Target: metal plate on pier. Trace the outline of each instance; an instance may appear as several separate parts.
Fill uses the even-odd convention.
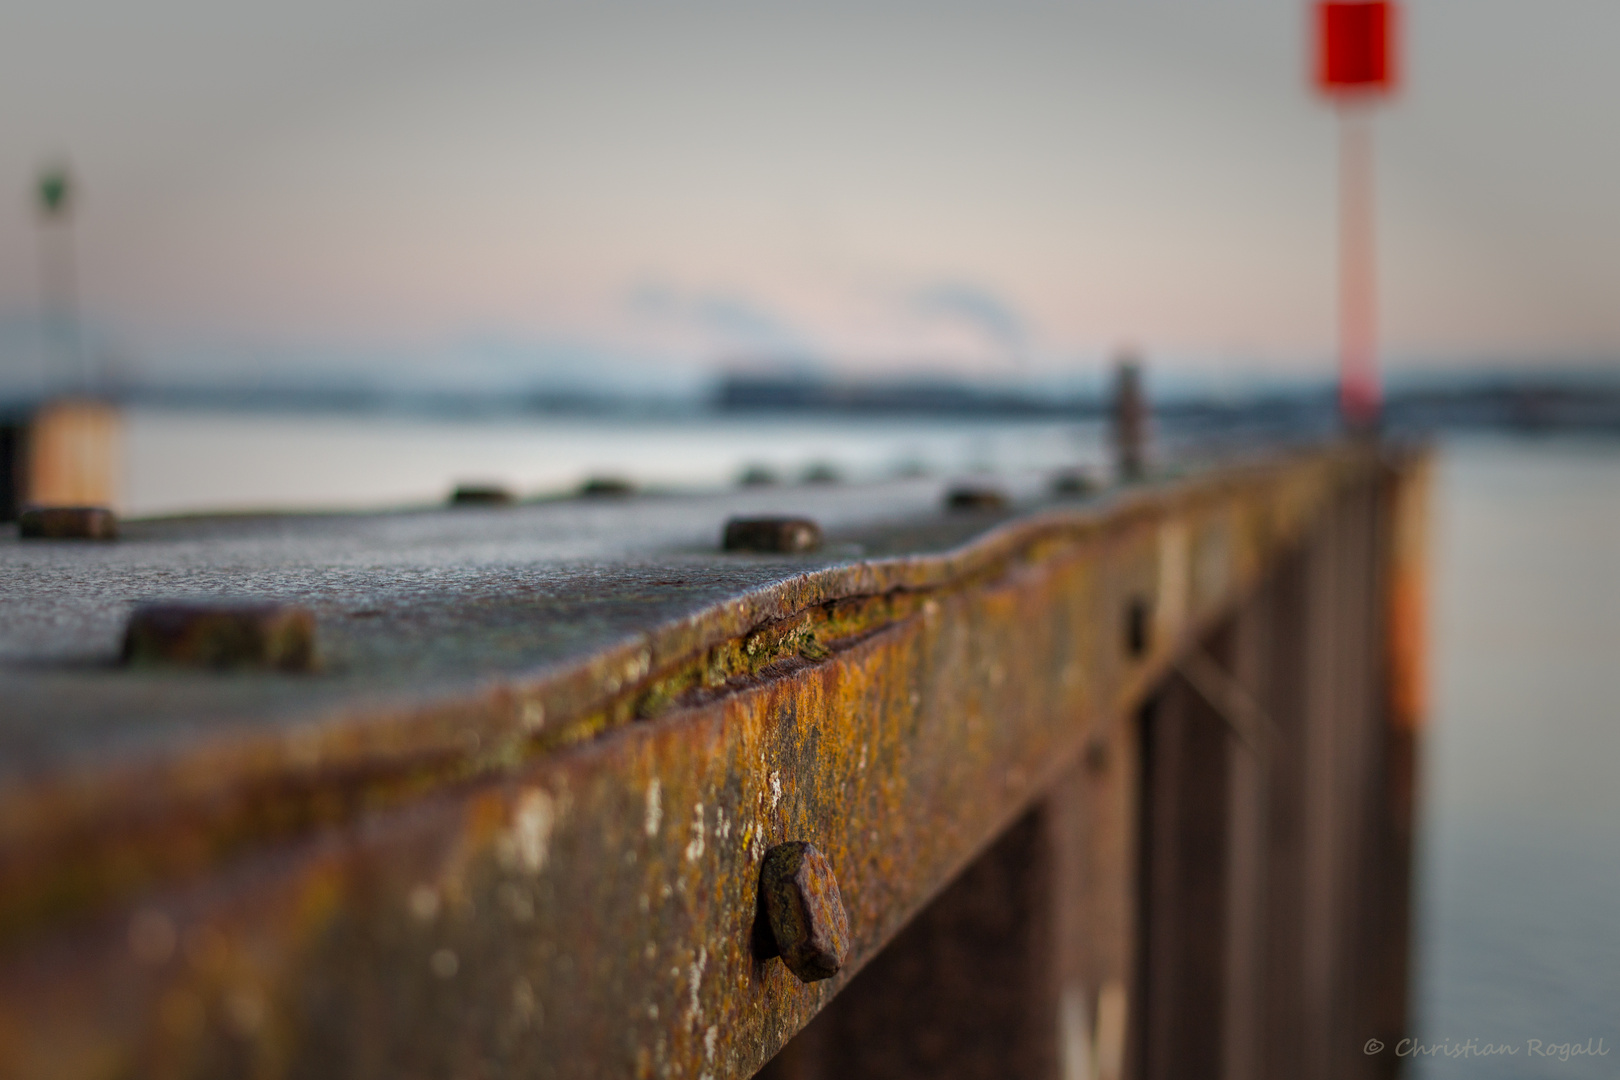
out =
[[[116,547],[0,543],[6,616],[0,647],[0,1071],[31,1076],[747,1076],[763,1064],[972,859],[1140,701],[1188,638],[1227,610],[1344,490],[1389,468],[1375,448],[1343,447],[1231,465],[1070,504],[1017,499],[1009,510],[948,513],[936,483],[556,503],[383,515],[130,522]],[[319,663],[308,673],[132,668],[117,663],[124,620],[138,601],[223,597],[300,604],[314,613]],[[756,891],[763,852],[789,840],[810,840],[828,857],[849,914],[850,960],[836,978],[804,985],[760,947]],[[819,520],[827,536],[821,552],[794,556],[720,553],[717,538],[729,516],[785,511]]]

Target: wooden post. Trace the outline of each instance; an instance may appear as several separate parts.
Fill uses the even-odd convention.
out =
[[[1309,556],[1302,549],[1285,557],[1268,579],[1256,601],[1268,608],[1272,632],[1269,669],[1262,685],[1262,703],[1272,722],[1265,844],[1265,870],[1267,905],[1261,992],[1263,1036],[1256,1075],[1280,1080],[1307,1076],[1307,1014],[1304,990],[1306,828],[1305,729],[1308,681],[1306,635]]]
[[[1146,470],[1146,455],[1148,409],[1143,386],[1141,365],[1134,355],[1127,353],[1121,357],[1116,370],[1112,420],[1117,475],[1121,481],[1136,481],[1142,479]]]
[[[1058,1034],[1061,1080],[1120,1080],[1126,1074],[1128,1041],[1133,1023],[1128,1002],[1136,970],[1139,783],[1139,741],[1135,722],[1123,717],[1105,725],[1088,744],[1080,766],[1064,775],[1047,798],[1046,812],[1050,820],[1059,989]]]
[[[1228,732],[1221,718],[1186,680],[1176,675],[1142,714],[1141,916],[1143,936],[1139,966],[1141,1023],[1137,1028],[1137,1059],[1143,1080],[1172,1080],[1185,1076],[1219,1076],[1223,1056],[1221,1004],[1226,980],[1228,817]]]
[[[1271,798],[1274,722],[1258,688],[1265,686],[1278,642],[1273,630],[1269,591],[1264,589],[1242,605],[1231,626],[1230,665],[1231,692],[1256,712],[1248,738],[1229,737],[1228,774],[1226,975],[1222,1075],[1230,1080],[1252,1080],[1259,1075],[1264,1035],[1263,997],[1266,948],[1273,903],[1267,887],[1267,824]]]
[[[87,399],[66,399],[46,404],[35,413],[29,427],[24,502],[42,506],[116,506],[118,499],[120,461],[118,412],[111,404]]]

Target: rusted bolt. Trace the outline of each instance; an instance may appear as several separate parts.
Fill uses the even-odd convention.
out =
[[[1070,498],[1087,496],[1096,492],[1099,486],[1095,477],[1087,470],[1079,468],[1061,470],[1051,480],[1050,489],[1053,496]]]
[[[741,486],[770,486],[778,483],[779,479],[775,471],[766,465],[755,463],[747,466],[740,475],[738,482]]]
[[[462,506],[467,505],[506,505],[514,502],[514,496],[509,490],[498,485],[486,484],[464,484],[456,486],[449,500],[452,505]]]
[[[945,501],[947,508],[952,510],[975,511],[1000,510],[1007,508],[1008,500],[1004,492],[994,487],[974,485],[966,485],[953,488],[947,493]]]
[[[315,622],[311,611],[300,606],[266,602],[162,602],[139,605],[132,613],[126,627],[122,652],[123,662],[134,665],[155,664],[213,668],[256,668],[303,672],[315,666]]]
[[[802,981],[807,983],[829,978],[840,970],[848,953],[849,935],[848,919],[833,871],[825,856],[809,842],[795,841],[774,846],[765,854],[760,881],[760,901],[777,948],[786,966]]]
[[[118,522],[115,514],[105,507],[87,506],[69,507],[32,507],[24,509],[18,518],[20,537],[27,539],[71,539],[114,540],[118,534]]]
[[[635,485],[626,478],[611,476],[601,476],[587,479],[578,490],[579,495],[586,497],[625,497],[635,493]]]
[[[729,551],[743,551],[793,553],[812,551],[819,547],[822,541],[822,531],[815,521],[806,518],[786,517],[763,517],[759,518],[734,518],[728,521],[724,529],[722,547]]]

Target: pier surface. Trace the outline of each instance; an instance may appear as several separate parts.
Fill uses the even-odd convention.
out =
[[[250,516],[126,522],[118,542],[0,541],[0,1074],[35,1076],[751,1076],[767,1063],[781,1075],[1067,1075],[1082,1042],[1090,1075],[1184,1075],[1213,1059],[1225,1075],[1376,1075],[1377,1061],[1330,1067],[1355,1031],[1398,1031],[1404,1008],[1405,849],[1418,672],[1411,531],[1422,458],[1368,444],[1279,453],[1066,501],[1015,487],[1005,508],[951,511],[939,481],[600,498],[366,515]],[[181,600],[280,602],[314,614],[316,661],[309,671],[207,670],[120,662],[125,622],[137,604]],[[775,956],[757,904],[764,852],[792,840],[824,851],[848,914],[850,957],[834,978],[803,984]],[[819,551],[796,555],[721,552],[726,520],[777,512],[816,519],[827,535]],[[908,1042],[904,1001],[927,1001],[928,1024],[956,1034]],[[1209,1022],[1188,1011],[1204,992],[1230,1003]],[[1265,1034],[1298,1012],[1281,1051]],[[1000,932],[961,920],[994,908]]]

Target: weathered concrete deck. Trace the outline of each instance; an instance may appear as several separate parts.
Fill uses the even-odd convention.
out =
[[[1400,464],[1375,447],[1346,447],[1243,464],[1064,504],[1025,497],[1006,513],[946,513],[934,481],[384,514],[131,522],[116,545],[0,541],[0,1074],[24,1076],[750,1076],[992,841],[1089,755],[1117,773],[1092,810],[1099,846],[1075,977],[1091,988],[1135,981],[1134,738],[1126,722],[1192,646],[1329,520],[1348,493],[1393,490]],[[134,601],[183,597],[290,599],[314,609],[322,665],[307,675],[128,669],[116,663],[122,623]],[[834,980],[802,985],[755,945],[758,862],[770,844],[811,839],[835,867],[854,936],[851,962]],[[800,557],[720,554],[715,543],[728,516],[775,511],[816,517],[829,532],[823,551]]]

